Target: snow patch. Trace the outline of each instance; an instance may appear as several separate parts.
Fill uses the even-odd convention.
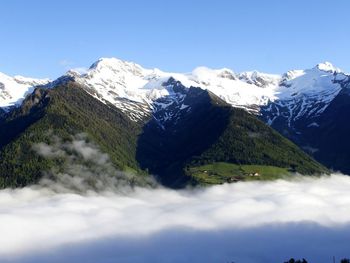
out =
[[[19,76],[11,77],[0,72],[0,108],[3,108],[5,110],[10,107],[20,105],[21,103],[28,94],[32,93],[36,86],[44,85],[49,83],[50,79],[36,79]]]

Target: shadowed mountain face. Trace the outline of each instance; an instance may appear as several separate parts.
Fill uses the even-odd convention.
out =
[[[291,143],[254,116],[241,109],[234,108],[210,92],[197,88],[192,87],[187,90],[177,81],[178,90],[182,88],[184,96],[180,103],[171,108],[172,115],[164,121],[164,112],[158,111],[150,121],[144,126],[143,131],[139,138],[136,157],[142,168],[147,169],[152,173],[158,175],[161,182],[166,185],[174,187],[182,186],[190,180],[196,180],[185,175],[185,171],[192,167],[219,162],[254,165],[268,165],[286,168],[292,168],[301,173],[310,174],[325,171],[323,167],[317,163]],[[162,98],[163,103],[168,98]]]
[[[340,81],[335,81],[336,84],[340,85],[341,90],[327,105],[314,101],[319,104],[314,108],[310,108],[305,114],[300,116],[294,120],[289,121],[288,114],[289,110],[273,103],[267,106],[262,108],[262,113],[261,118],[267,122],[270,118],[274,116],[274,110],[280,112],[276,116],[271,124],[272,127],[291,140],[317,160],[329,168],[346,173],[350,173],[350,156],[349,152],[350,146],[349,134],[350,130],[350,126],[348,120],[350,109],[350,78],[345,78]],[[325,108],[320,114],[312,114],[317,107]],[[296,108],[301,107],[302,101]]]
[[[161,182],[167,185],[174,186],[183,185],[189,178],[184,175],[184,167],[187,161],[199,156],[212,145],[213,145],[222,134],[228,125],[230,112],[230,106],[215,98],[213,99],[208,92],[197,88],[190,88],[187,92],[182,104],[173,110],[173,117],[162,125],[156,118],[157,115],[153,118],[144,126],[143,131],[138,141],[137,155],[136,156],[142,168],[147,168],[150,172],[159,176]],[[181,106],[186,104],[186,107]],[[158,115],[162,114],[160,111]]]
[[[319,125],[314,125],[306,134],[304,139],[313,150],[313,154],[315,158],[329,167],[335,170],[339,170],[345,173],[350,173],[350,166],[349,168],[350,158],[349,152],[350,146],[350,142],[349,138],[350,130],[350,124],[348,120],[350,109],[350,93],[349,89],[343,89],[337,97],[332,102],[322,115],[314,122]]]
[[[30,126],[37,121],[43,117],[45,113],[45,109],[49,102],[50,98],[48,90],[36,89],[32,94],[27,97],[20,108],[14,108],[14,111],[3,115],[4,119],[0,123],[1,127],[0,132],[0,147],[1,147],[9,143],[17,137],[23,132]]]

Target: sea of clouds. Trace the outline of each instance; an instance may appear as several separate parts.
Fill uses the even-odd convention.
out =
[[[33,147],[38,154],[47,158],[61,158],[65,164],[64,169],[49,171],[38,185],[17,189],[8,189],[0,190],[0,262],[49,263],[57,262],[72,263],[158,262],[273,263],[283,262],[291,258],[306,258],[309,262],[320,263],[333,262],[333,256],[338,263],[341,258],[350,257],[350,177],[338,174],[316,178],[296,176],[291,180],[280,180],[269,182],[242,182],[209,187],[179,190],[166,189],[151,181],[146,182],[145,187],[137,187],[129,183],[133,175],[123,173],[116,170],[109,159],[108,155],[102,153],[83,133],[65,142],[54,136],[49,144],[41,143]]]
[[[350,256],[350,176],[335,175],[318,178],[297,178],[291,181],[281,180],[270,182],[246,182],[209,187],[204,189],[171,190],[162,188],[136,188],[126,193],[110,191],[77,193],[71,192],[58,193],[57,188],[51,189],[47,187],[30,187],[14,190],[7,189],[0,191],[0,262],[149,262],[283,262],[291,257],[300,258],[304,257],[311,262],[332,262],[333,255],[338,259]]]

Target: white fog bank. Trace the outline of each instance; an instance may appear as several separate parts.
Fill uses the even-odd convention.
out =
[[[333,175],[320,178],[297,178],[292,181],[279,180],[272,182],[246,182],[216,186],[200,189],[178,191],[166,189],[146,189],[138,188],[126,194],[110,192],[77,194],[73,193],[58,193],[49,189],[36,187],[13,190],[0,190],[0,262],[95,262],[234,262],[239,263],[262,262],[283,262],[291,257],[300,258],[305,257],[310,262],[332,262],[333,255],[338,259],[350,256],[350,177],[341,175]]]

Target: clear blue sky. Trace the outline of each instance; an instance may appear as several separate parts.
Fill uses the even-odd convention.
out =
[[[36,77],[57,77],[65,72],[68,68],[87,67],[100,57],[115,57],[136,62],[146,67],[157,67],[163,70],[184,72],[191,71],[194,67],[203,65],[214,68],[227,67],[237,72],[256,69],[264,72],[281,73],[294,68],[309,68],[322,61],[329,61],[350,73],[350,0],[344,0],[240,0],[214,0],[210,1],[200,0],[143,0],[114,0],[85,1],[73,0],[1,0],[0,5],[0,71],[11,75],[18,74]]]

